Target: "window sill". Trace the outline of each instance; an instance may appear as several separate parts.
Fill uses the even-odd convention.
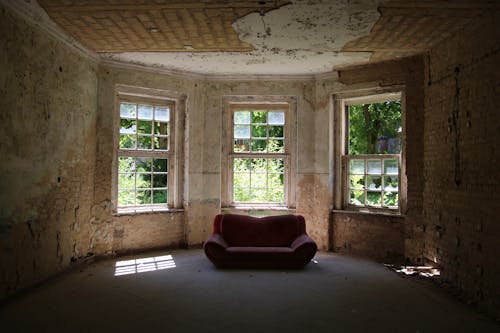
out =
[[[335,209],[331,211],[334,213],[347,214],[359,215],[363,215],[378,216],[385,217],[404,218],[404,214],[403,216],[400,211],[391,212],[389,211],[372,211],[354,210],[350,210],[344,209],[346,210],[339,210]]]
[[[284,206],[275,206],[271,205],[267,206],[263,205],[238,205],[234,206],[222,207],[221,210],[224,213],[238,213],[242,212],[247,213],[251,215],[263,215],[267,213],[274,214],[279,214],[288,213],[293,214],[296,212],[296,208],[291,208]]]
[[[183,209],[174,208],[160,207],[131,207],[129,208],[122,208],[117,210],[113,215],[114,216],[121,216],[130,215],[145,214],[168,213],[177,213],[182,212],[185,210]]]

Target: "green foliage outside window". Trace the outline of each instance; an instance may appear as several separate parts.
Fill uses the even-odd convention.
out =
[[[377,142],[383,139],[396,139],[400,138],[401,124],[401,101],[386,101],[386,102],[358,105],[351,105],[348,107],[349,129],[349,146],[348,155],[368,154],[391,153],[399,153],[399,151],[389,152],[384,145],[380,151],[377,148]]]
[[[240,203],[285,203],[284,182],[284,159],[271,157],[261,158],[249,157],[245,158],[233,158],[233,201]],[[245,153],[250,154],[255,153],[270,154],[285,153],[285,112],[280,110],[275,111],[259,110],[240,110],[234,112],[233,149],[234,153]]]
[[[348,106],[348,120],[349,138],[348,155],[400,154],[401,116],[401,101],[386,101],[384,102]],[[349,204],[362,207],[386,207],[394,208],[398,206],[399,177],[398,179],[399,169],[398,160],[393,158],[382,158],[375,156],[351,158],[349,164],[348,180],[349,194]]]
[[[143,205],[154,204],[166,204],[168,196],[168,182],[167,159],[146,158],[124,157],[120,157],[118,161],[118,206],[125,206]]]
[[[284,161],[280,158],[235,158],[234,163],[233,182],[234,186],[233,188],[234,202],[247,202],[262,203],[266,202],[277,203],[285,203],[284,190]]]

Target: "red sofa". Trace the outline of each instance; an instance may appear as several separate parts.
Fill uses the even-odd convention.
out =
[[[305,228],[305,219],[299,215],[285,215],[269,216],[260,218],[242,215],[230,214],[220,214],[215,217],[213,228],[213,233],[203,245],[206,256],[218,267],[256,267],[279,268],[300,268],[306,265],[314,256],[317,250],[317,245],[307,234]]]

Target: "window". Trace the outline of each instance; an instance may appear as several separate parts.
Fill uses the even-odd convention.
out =
[[[291,159],[293,148],[291,124],[293,119],[290,102],[281,102],[263,101],[258,103],[226,103],[225,112],[225,123],[230,131],[225,131],[226,152],[225,165],[228,171],[224,176],[227,192],[222,196],[226,206],[292,206],[293,196],[290,192],[291,172]]]
[[[176,102],[163,96],[149,96],[119,93],[117,106],[118,122],[117,134],[118,140],[116,178],[116,189],[115,204],[118,212],[129,212],[148,211],[175,207],[178,202],[177,193],[178,174],[175,169],[178,167],[176,137]]]
[[[341,137],[339,150],[340,160],[342,167],[340,176],[342,180],[340,191],[342,199],[341,208],[365,211],[378,211],[397,212],[401,211],[402,197],[402,184],[401,180],[402,168],[402,160],[401,156],[403,139],[402,94],[398,92],[368,96],[344,98],[337,102],[337,106],[341,113],[340,118],[342,127],[337,132]]]

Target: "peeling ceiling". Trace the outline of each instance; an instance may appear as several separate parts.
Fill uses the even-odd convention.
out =
[[[368,34],[379,17],[377,9],[379,1],[374,0],[352,1],[339,0],[327,1],[295,0],[289,4],[263,14],[251,13],[235,21],[232,25],[241,40],[253,46],[254,50],[245,52],[206,52],[158,53],[128,52],[124,53],[104,54],[102,57],[123,61],[164,67],[177,70],[208,74],[265,74],[269,75],[316,74],[330,72],[337,66],[367,61],[370,57],[371,52],[342,52],[342,47],[348,42]]]
[[[202,74],[233,75],[293,75],[329,73],[340,67],[372,61],[385,60],[425,52],[433,45],[455,33],[488,10],[500,8],[494,0],[458,0],[452,1],[430,0],[408,1],[356,0],[294,0],[258,1],[236,0],[186,0],[182,2],[169,0],[39,0],[49,17],[74,38],[98,54],[102,59],[176,71]]]

